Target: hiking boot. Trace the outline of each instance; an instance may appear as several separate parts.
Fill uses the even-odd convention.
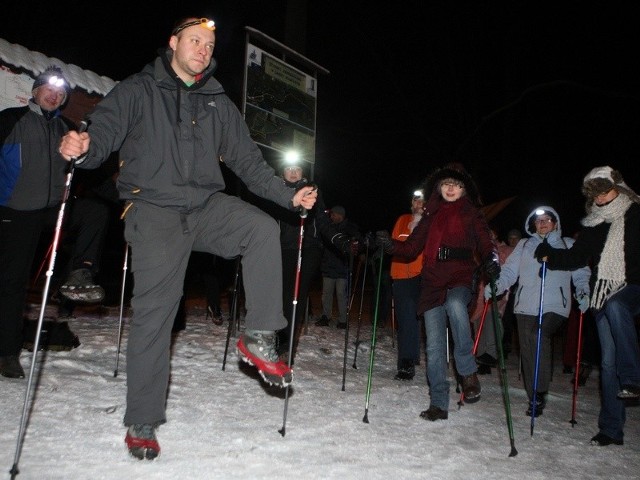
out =
[[[492,370],[491,366],[479,364],[477,368],[477,372],[475,372],[479,375],[490,375],[492,371]]]
[[[155,426],[148,424],[135,424],[128,427],[125,440],[129,453],[134,457],[141,460],[143,459],[152,460],[156,458],[160,453],[160,447],[155,434]]]
[[[586,382],[589,377],[593,367],[589,364],[581,362],[579,366],[578,374],[578,386],[585,386]],[[575,376],[571,379],[570,384],[574,384],[575,380]]]
[[[337,329],[343,329],[343,330],[347,328],[347,323],[345,322],[338,322],[336,326]]]
[[[473,374],[462,377],[462,387],[465,401],[468,403],[475,403],[480,399],[481,389],[480,383],[475,372]]]
[[[90,270],[86,268],[80,268],[72,271],[64,283],[59,289],[59,293],[70,300],[81,303],[99,303],[103,301],[105,296],[105,292],[103,288],[95,283]]]
[[[222,325],[224,321],[224,319],[222,315],[220,307],[218,306],[210,307],[212,306],[207,306],[206,318],[207,320],[210,316],[213,324],[218,325]]]
[[[398,369],[397,373],[394,377],[395,381],[396,380],[408,381],[413,379],[415,375],[415,367],[411,366],[411,367],[402,368]]]
[[[21,379],[25,377],[24,371],[20,363],[18,355],[12,356],[0,356],[0,374],[5,377]]]
[[[640,398],[640,385],[634,385],[628,384],[630,385],[623,385],[622,389],[618,392],[617,397],[623,400],[632,399],[636,399]]]
[[[408,381],[413,379],[415,375],[415,370],[414,361],[407,359],[402,359],[399,363],[397,373],[394,378],[396,380]]]
[[[431,405],[428,409],[420,413],[420,417],[426,420],[433,421],[440,420],[444,420],[448,419],[448,411],[440,409],[438,406]]]
[[[599,433],[590,439],[590,444],[596,446],[607,446],[612,444],[617,445],[623,445],[624,443],[623,439],[617,440],[610,437],[602,433]]]
[[[541,416],[546,406],[546,394],[542,393],[538,393],[536,397],[535,417]],[[533,403],[530,399],[528,408],[526,412],[527,416],[531,417],[533,412]]]
[[[282,361],[279,358],[276,347],[276,333],[272,331],[246,330],[237,343],[237,351],[243,361],[256,367],[262,377],[267,383],[281,387],[286,387],[291,383],[293,374],[292,370]]]
[[[497,365],[497,359],[487,353],[484,353],[476,358],[476,363],[480,365],[484,365],[495,368]]]
[[[322,315],[315,323],[316,326],[329,326],[330,322],[330,320],[324,315]]]

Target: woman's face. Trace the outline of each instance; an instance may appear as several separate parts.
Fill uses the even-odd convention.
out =
[[[461,182],[453,179],[445,179],[440,185],[440,192],[443,199],[448,202],[453,202],[459,199],[463,196],[465,191],[464,186]]]
[[[556,229],[556,222],[554,222],[550,216],[546,214],[542,214],[536,218],[535,223],[536,233],[542,236],[544,236]]]

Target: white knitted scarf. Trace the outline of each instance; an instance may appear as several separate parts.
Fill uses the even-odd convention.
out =
[[[583,219],[582,224],[586,226],[594,226],[604,222],[611,223],[598,266],[598,274],[590,302],[591,307],[600,309],[608,298],[626,286],[624,247],[625,213],[633,202],[627,195],[621,194],[608,204],[600,207],[595,206],[589,215]]]

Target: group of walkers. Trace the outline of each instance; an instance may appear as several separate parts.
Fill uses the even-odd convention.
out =
[[[90,115],[86,133],[56,124],[48,153],[57,168],[56,193],[62,192],[63,160],[80,169],[96,169],[116,150],[121,155],[117,189],[124,204],[125,238],[130,247],[134,280],[131,322],[127,346],[126,444],[130,454],[139,459],[154,459],[161,453],[155,430],[166,421],[166,398],[169,379],[171,330],[182,294],[185,273],[191,251],[206,252],[225,258],[241,258],[246,307],[245,328],[236,345],[241,360],[255,366],[265,381],[284,388],[293,381],[291,362],[283,362],[277,348],[277,336],[285,344],[295,340],[285,333],[294,320],[287,312],[299,279],[291,277],[298,260],[295,240],[299,219],[311,214],[311,221],[343,253],[353,248],[350,236],[336,231],[316,205],[318,190],[302,181],[299,168],[286,169],[282,178],[264,161],[238,110],[214,76],[215,23],[207,18],[180,19],[171,32],[167,48],[140,72],[117,84]],[[402,379],[412,378],[418,361],[416,316],[424,320],[430,406],[419,415],[429,421],[447,420],[450,400],[447,354],[447,326],[453,338],[453,355],[464,401],[474,404],[481,397],[468,310],[479,265],[490,295],[501,294],[518,280],[515,304],[525,380],[532,407],[542,414],[549,377],[549,338],[568,314],[572,278],[580,306],[594,310],[601,340],[603,397],[598,433],[591,442],[598,445],[623,444],[624,402],[640,396],[640,357],[633,318],[640,312],[640,199],[611,167],[591,170],[583,184],[588,206],[583,230],[575,243],[561,236],[559,216],[551,206],[534,210],[526,221],[530,238],[520,241],[501,269],[497,249],[481,211],[477,186],[461,164],[449,164],[427,176],[420,194],[412,197],[412,214],[399,219],[392,235],[384,231],[377,232],[375,244],[394,259],[392,271],[396,310],[403,319],[399,331],[398,375]],[[283,213],[280,223],[256,206],[224,192],[222,161],[256,195],[277,204]],[[45,123],[57,118],[68,93],[64,86],[50,83],[50,109],[28,106]],[[305,246],[300,297],[307,297],[309,277],[320,260],[314,235]],[[1,239],[7,234],[4,217],[21,206],[11,203],[10,190],[3,191]],[[544,337],[541,347],[540,375],[532,359],[540,329]],[[3,124],[3,161],[12,150],[6,146],[12,130]],[[533,301],[543,289],[546,301],[537,308]],[[57,203],[44,198],[42,208],[50,208]],[[2,361],[17,354],[2,352]]]

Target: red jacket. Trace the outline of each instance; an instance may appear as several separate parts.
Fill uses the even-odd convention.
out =
[[[448,203],[442,200],[432,212],[426,212],[422,219],[405,242],[394,241],[393,255],[412,258],[423,252],[422,287],[418,307],[419,314],[443,304],[445,300],[447,290],[459,286],[472,286],[474,271],[478,263],[476,259],[483,260],[496,251],[490,237],[489,228],[481,212],[469,201],[468,197],[464,196],[455,202]],[[429,250],[430,241],[433,248],[433,235],[440,235],[439,245],[451,248],[469,250],[472,256],[467,259],[453,259],[442,261],[436,260],[436,252]],[[434,225],[441,225],[437,233]]]

